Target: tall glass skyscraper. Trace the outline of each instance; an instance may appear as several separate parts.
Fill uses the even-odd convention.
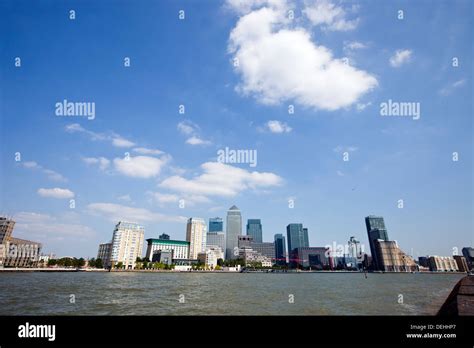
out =
[[[226,250],[225,259],[234,259],[238,257],[238,237],[242,232],[242,219],[240,210],[234,205],[229,209],[227,213],[226,230]]]
[[[378,255],[377,250],[375,243],[376,240],[380,239],[384,241],[389,241],[388,234],[387,229],[386,229],[383,217],[370,215],[365,218],[365,220],[368,236],[369,243],[372,257],[374,269],[379,270],[381,269],[380,255]]]
[[[259,219],[248,219],[246,230],[247,232],[247,236],[251,236],[253,237],[253,241],[257,243],[262,243],[262,227],[261,220]]]
[[[290,259],[290,265],[294,264],[294,260],[292,260],[293,256],[293,251],[297,248],[305,247],[309,247],[308,229],[303,227],[302,223],[292,223],[287,226],[288,251]]]
[[[223,219],[219,217],[214,217],[216,218],[210,218],[209,221],[209,227],[208,231],[209,233],[214,232],[222,232],[224,231],[223,226]]]
[[[285,237],[281,234],[275,234],[274,239],[275,248],[275,252],[276,264],[281,265],[282,265],[286,264],[286,246]]]

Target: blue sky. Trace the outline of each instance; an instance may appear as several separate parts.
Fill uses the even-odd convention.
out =
[[[354,235],[367,245],[364,217],[370,214],[384,215],[390,238],[414,256],[429,254],[450,255],[453,249],[473,245],[473,225],[472,22],[473,4],[469,1],[449,1],[349,1],[245,1],[137,1],[96,2],[90,1],[3,1],[0,6],[1,50],[1,161],[0,212],[18,220],[14,236],[43,242],[45,252],[76,256],[95,256],[98,244],[111,239],[114,223],[122,218],[144,224],[146,239],[166,233],[177,239],[185,238],[185,217],[224,217],[228,208],[236,203],[245,218],[262,218],[264,239],[271,242],[275,233],[285,233],[286,224],[299,221],[309,228],[310,245],[319,246],[335,243],[344,244]],[[421,118],[380,116],[380,104],[389,100],[420,104]],[[224,148],[257,150],[258,165],[217,163],[217,151]],[[95,118],[55,116],[55,103],[64,101],[95,103]],[[124,67],[124,57],[130,57],[131,67]],[[186,11],[184,21],[177,18],[180,10]],[[452,57],[458,57],[459,65],[453,68]],[[294,105],[295,114],[288,114],[288,105]],[[185,105],[185,114],[177,112],[180,104]],[[21,58],[21,67],[15,67],[15,57]],[[459,161],[452,161],[453,152],[459,153]],[[404,19],[397,19],[398,11],[403,9]],[[76,19],[69,19],[71,9],[75,11]],[[75,209],[69,207],[70,199],[75,199]],[[344,152],[349,152],[349,161],[343,161]],[[294,208],[289,208],[288,199],[294,199]],[[397,208],[398,200],[403,199],[403,209]],[[21,153],[21,161],[15,161],[16,152]],[[185,207],[179,208],[179,199],[184,199]],[[295,18],[287,18],[291,9]]]

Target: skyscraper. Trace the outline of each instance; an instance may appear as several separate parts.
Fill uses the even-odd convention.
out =
[[[223,232],[208,232],[207,234],[206,249],[211,248],[219,247],[222,251],[224,254],[226,247],[225,233]]]
[[[210,218],[209,221],[209,229],[208,231],[209,233],[214,232],[223,232],[223,219],[219,217],[214,217],[216,218]]]
[[[144,228],[135,223],[120,221],[116,226],[113,233],[111,254],[110,259],[112,267],[121,261],[125,269],[134,269],[137,256],[138,257],[142,257],[142,251],[144,240]]]
[[[274,239],[275,248],[275,252],[276,264],[281,265],[285,265],[286,263],[286,248],[285,237],[281,234],[275,234]]]
[[[387,229],[386,229],[383,217],[376,216],[370,215],[365,218],[365,220],[371,252],[373,264],[375,270],[381,270],[381,264],[380,255],[378,255],[378,249],[376,246],[375,241],[380,240],[387,241],[389,240],[388,235]]]
[[[198,218],[189,218],[187,224],[186,237],[186,241],[190,243],[189,250],[189,259],[197,259],[200,252],[204,252],[206,250],[207,228],[206,224],[204,219]]]
[[[294,251],[298,248],[305,247],[309,247],[308,230],[307,228],[303,228],[303,225],[300,223],[292,223],[287,226],[288,251],[290,259],[290,266],[295,266],[295,255]]]
[[[240,210],[234,205],[227,211],[226,232],[226,259],[234,259],[238,257],[238,237],[242,232],[242,219]]]
[[[261,220],[259,219],[248,219],[246,228],[247,236],[251,236],[253,237],[253,241],[257,243],[262,243],[262,227]]]

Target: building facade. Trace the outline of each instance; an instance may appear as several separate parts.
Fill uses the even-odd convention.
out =
[[[278,265],[285,265],[286,263],[286,246],[285,237],[281,234],[275,234],[274,238],[275,254],[275,263]]]
[[[372,258],[372,265],[375,270],[382,270],[381,267],[379,257],[375,243],[375,241],[380,240],[389,241],[388,233],[384,222],[384,218],[379,216],[370,215],[365,218],[366,227],[368,235],[369,244]]]
[[[172,259],[188,259],[189,255],[189,249],[190,243],[186,241],[182,241],[165,239],[155,239],[151,238],[146,240],[147,244],[146,258],[152,260],[155,251],[170,251],[172,254]]]
[[[5,217],[0,217],[0,244],[5,244],[10,238],[14,229],[15,221],[12,220]]]
[[[247,247],[251,247],[251,243],[253,242],[253,238],[252,236],[242,235],[240,236],[238,236],[238,248]]]
[[[258,243],[262,243],[262,227],[261,220],[259,219],[248,219],[247,221],[246,232],[247,236],[251,236],[252,237],[254,242]]]
[[[299,223],[292,223],[287,226],[287,235],[288,251],[290,267],[297,267],[297,260],[293,258],[294,252],[297,248],[309,247],[308,228],[303,228],[303,224]]]
[[[219,217],[214,217],[216,218],[210,218],[209,221],[209,227],[208,231],[209,233],[214,232],[224,232],[223,225],[223,219]]]
[[[294,249],[293,249],[291,257],[293,261],[292,265],[296,268],[306,269],[310,268],[314,270],[332,269],[333,265],[331,256],[329,256],[330,252],[329,248],[323,247],[299,247]]]
[[[207,228],[206,224],[204,220],[200,218],[189,218],[187,223],[186,236],[186,241],[190,242],[189,249],[189,259],[197,259],[199,253],[205,251],[206,247],[207,239]]]
[[[399,247],[396,241],[388,241],[380,239],[374,242],[378,259],[379,270],[386,272],[414,272],[418,270],[418,266],[413,258],[403,252]]]
[[[435,272],[455,272],[459,271],[458,266],[454,258],[453,257],[431,256],[429,258],[430,271]]]
[[[465,257],[460,255],[458,255],[453,256],[453,257],[456,262],[459,272],[469,272],[469,270],[470,270]]]
[[[218,247],[223,251],[225,251],[226,247],[225,233],[223,232],[208,232],[207,235],[206,244],[206,248],[214,247]]]
[[[37,267],[40,258],[42,245],[39,243],[27,240],[16,238],[10,237],[8,241],[4,243],[5,251],[5,257],[3,261],[3,267]]]
[[[474,267],[474,248],[470,247],[465,247],[462,249],[462,253],[465,258],[469,268],[471,271]]]
[[[112,246],[112,242],[108,242],[110,243],[105,243],[99,244],[99,247],[97,255],[97,259],[101,259],[103,264],[104,268],[107,268],[111,266],[111,258]]]
[[[273,262],[275,261],[275,244],[272,242],[260,242],[262,243],[255,242],[251,242],[250,245],[251,248],[267,258]]]
[[[142,253],[144,240],[144,227],[141,226],[135,223],[121,221],[116,224],[113,234],[110,262],[112,267],[115,267],[120,261],[125,269],[134,269],[137,257],[142,257]]]
[[[226,244],[225,259],[236,259],[238,256],[238,238],[242,233],[242,220],[241,213],[238,207],[234,205],[227,211],[226,232]]]

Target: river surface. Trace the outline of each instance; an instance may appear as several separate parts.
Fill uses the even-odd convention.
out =
[[[367,280],[362,273],[306,273],[284,274],[238,273],[234,274],[190,273],[88,272],[66,273],[12,273],[0,272],[0,315],[412,315],[435,314],[462,275],[456,274],[368,274]]]

